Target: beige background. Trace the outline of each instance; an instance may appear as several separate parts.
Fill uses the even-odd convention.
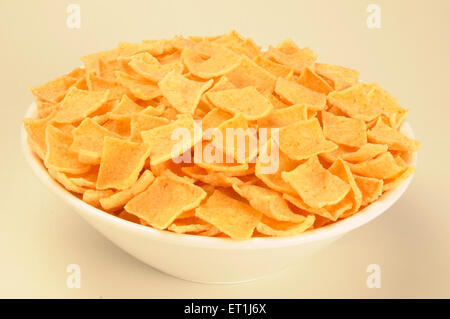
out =
[[[449,60],[450,2],[445,0],[407,1],[356,0],[334,1],[246,1],[242,0],[212,1],[123,1],[119,4],[108,1],[2,1],[0,5],[0,67],[1,109],[0,126],[1,156],[0,212],[0,297],[93,297],[185,297],[189,298],[216,297],[292,298],[313,297],[450,297],[450,216],[449,205],[450,109],[449,86],[450,64]],[[287,271],[258,281],[237,285],[206,285],[191,283],[167,276],[139,262],[117,248],[95,231],[40,184],[25,163],[19,147],[19,131],[21,119],[32,98],[26,87],[40,84],[79,65],[79,56],[114,47],[118,41],[134,41],[191,34],[212,35],[226,32],[233,28],[263,45],[276,43],[289,36],[301,46],[311,46],[323,61],[349,66],[360,70],[363,79],[377,82],[397,96],[403,106],[412,109],[408,118],[422,144],[419,156],[419,166],[412,184],[405,195],[385,214],[369,224],[354,231],[305,263]],[[382,29],[368,29],[366,25],[366,8],[369,3],[378,3],[382,10]],[[372,263],[380,264],[382,271],[382,289],[366,288],[366,266]],[[72,263],[81,264],[82,289],[66,288],[66,266]],[[71,30],[66,27],[66,8],[69,3],[78,3],[81,7],[81,29]]]

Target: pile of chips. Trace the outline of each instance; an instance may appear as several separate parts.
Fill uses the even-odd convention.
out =
[[[377,84],[359,82],[359,72],[345,67],[316,62],[317,56],[308,48],[299,48],[290,38],[264,51],[250,39],[246,39],[233,31],[227,34],[213,37],[175,37],[169,40],[146,40],[139,44],[121,42],[117,48],[82,57],[84,66],[31,90],[37,99],[37,118],[23,120],[30,146],[42,160],[50,175],[68,190],[89,204],[117,217],[161,230],[205,236],[228,237],[241,240],[253,237],[278,236],[291,236],[335,222],[353,215],[410,176],[414,169],[407,163],[420,144],[398,131],[408,111],[399,106],[398,101]],[[266,163],[260,160],[261,148],[253,154],[245,153],[245,160],[239,163],[177,162],[173,157],[192,152],[199,143],[205,146],[212,142],[194,137],[173,153],[177,141],[171,138],[175,128],[186,128],[193,133],[195,120],[202,120],[203,130],[212,129],[224,131],[229,128],[279,128],[278,146],[279,154],[278,170],[270,175],[262,172]],[[264,146],[266,153],[275,145],[272,138]],[[227,152],[227,145],[215,142],[215,146]]]

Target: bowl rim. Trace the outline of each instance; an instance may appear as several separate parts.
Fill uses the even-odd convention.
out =
[[[193,246],[214,249],[232,249],[236,250],[273,248],[290,246],[334,238],[344,234],[365,224],[377,217],[386,211],[398,200],[408,187],[413,177],[414,173],[395,188],[384,193],[380,198],[357,213],[335,223],[294,236],[284,237],[260,237],[252,238],[242,241],[234,240],[230,238],[212,237],[176,233],[164,230],[160,230],[128,221],[115,216],[88,204],[72,194],[50,176],[42,161],[31,149],[27,140],[27,134],[22,124],[21,129],[21,144],[23,153],[27,162],[40,181],[49,189],[55,193],[65,202],[74,208],[78,208],[84,211],[105,222],[137,232],[146,237],[183,246]],[[401,128],[402,132],[410,138],[414,138],[414,134],[410,125],[405,121]],[[36,105],[34,101],[26,111],[25,118],[36,118]],[[414,152],[409,163],[417,167],[417,152]]]

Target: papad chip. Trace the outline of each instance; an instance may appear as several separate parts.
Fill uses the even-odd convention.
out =
[[[53,120],[57,122],[64,123],[69,123],[76,122],[82,120],[102,106],[107,100],[109,92],[108,90],[104,91],[88,91],[82,90],[72,87],[62,101],[61,100],[60,108]]]
[[[369,88],[367,84],[360,83],[341,91],[335,91],[330,93],[327,97],[328,102],[332,105],[337,107],[343,112],[349,116],[353,118],[362,120],[367,122],[373,120],[381,114],[381,110],[378,109],[369,104],[368,98],[367,96]]]
[[[233,184],[233,189],[240,195],[249,201],[251,206],[265,215],[275,220],[297,223],[303,222],[306,218],[302,215],[292,212],[292,211],[280,194],[270,189],[255,185],[239,183],[237,184]]]
[[[261,55],[258,55],[254,58],[254,62],[258,65],[274,75],[274,76],[279,77],[286,77],[290,74],[292,69],[286,66],[267,59]]]
[[[400,151],[413,152],[417,151],[419,147],[419,143],[412,139],[407,137],[395,129],[387,125],[380,119],[379,119],[374,127],[368,131],[367,135],[370,142],[380,144],[384,144],[388,146],[389,150]]]
[[[357,185],[361,192],[362,196],[362,201],[361,206],[365,206],[371,203],[376,200],[381,196],[383,188],[383,180],[374,178],[355,175],[354,177]]]
[[[87,202],[89,204],[98,208],[100,208],[100,200],[103,198],[110,196],[114,193],[112,190],[98,190],[88,189],[90,190],[86,190],[83,194],[83,201]]]
[[[176,73],[181,74],[183,70],[183,65],[179,62],[162,64],[154,57],[148,53],[142,53],[133,57],[128,64],[133,70],[141,76],[153,82],[158,82],[162,80],[169,72],[173,71]]]
[[[234,239],[243,240],[250,238],[261,218],[261,213],[252,208],[251,206],[226,195],[223,191],[216,190],[207,200],[206,202],[196,209],[196,216],[208,222],[229,236]]]
[[[51,176],[68,190],[75,193],[82,194],[87,191],[87,188],[78,185],[72,181],[72,179],[67,176],[67,174],[58,171],[51,168],[49,168],[48,171],[50,175]]]
[[[321,76],[329,80],[333,83],[335,90],[339,91],[345,89],[354,85],[358,82],[359,75],[358,71],[347,68],[341,66],[322,63],[315,63],[315,72]]]
[[[129,188],[136,182],[138,176],[144,165],[145,161],[148,157],[150,152],[148,145],[126,141],[121,139],[105,136],[104,141],[102,155],[97,182],[97,189],[103,189],[112,188],[122,190]]]
[[[385,90],[378,86],[379,85],[374,85],[368,94],[368,102],[371,106],[381,110],[382,112],[389,120],[391,127],[398,128],[402,122],[404,118],[408,112],[408,110],[402,108],[398,103],[397,99],[395,98]]]
[[[256,120],[265,116],[273,109],[273,106],[267,98],[252,87],[247,87],[242,89],[232,89],[206,93],[206,96],[213,105],[227,112],[234,114],[240,113],[248,120]]]
[[[242,182],[240,179],[235,177],[226,175],[225,172],[215,171],[209,171],[203,168],[195,166],[188,167],[182,167],[182,172],[193,178],[209,185],[220,187],[230,187],[235,184],[241,184]]]
[[[102,155],[104,137],[108,136],[113,137],[120,138],[120,135],[108,130],[100,125],[90,118],[86,118],[86,119],[82,121],[80,125],[74,129],[72,133],[73,137],[73,141],[69,149],[74,152],[78,153],[83,155],[78,159],[82,162],[88,164],[100,164],[101,155]],[[86,158],[88,160],[86,163]]]
[[[258,119],[258,126],[268,128],[278,128],[299,122],[307,119],[307,105],[300,105],[296,104],[285,108],[279,109],[275,109],[265,117]]]
[[[309,120],[298,122],[298,123],[283,127],[279,129],[279,147],[287,156],[294,160],[299,160],[306,159],[314,155],[321,153],[330,152],[336,149],[337,145],[330,141],[326,140],[319,123],[317,119],[314,118]]]
[[[385,179],[392,178],[403,170],[403,167],[399,166],[390,152],[386,152],[373,159],[364,162],[353,164],[349,163],[350,168],[355,174],[360,175],[367,177],[371,177],[381,179]]]
[[[60,101],[66,94],[69,89],[77,80],[77,78],[69,75],[64,75],[46,83],[40,86],[34,87],[30,89],[34,96],[44,101],[56,103]]]
[[[309,88],[309,89],[326,95],[332,91],[333,91],[333,88],[322,78],[317,74],[309,67],[305,67],[303,71],[297,81],[297,83],[298,83],[305,87]]]
[[[232,70],[240,64],[241,58],[231,50],[225,47],[208,42],[201,42],[193,48],[185,48],[182,53],[181,58],[188,69],[191,73],[201,78],[208,79],[224,75]]]
[[[268,52],[268,56],[275,61],[279,63],[287,66],[293,69],[296,73],[301,73],[306,66],[312,67],[317,57],[312,50],[307,47],[302,49],[298,48],[295,44],[291,39],[286,39],[275,48],[270,45]]]
[[[328,139],[336,143],[345,145],[353,147],[358,147],[363,145],[367,143],[367,139],[366,128],[365,122],[361,120],[350,118],[342,116],[337,116],[325,111],[322,111],[323,135]]]
[[[205,232],[210,230],[214,227],[213,226],[205,222],[200,219],[195,217],[190,217],[192,218],[187,218],[179,220],[174,221],[168,228],[168,230],[173,231],[173,232],[182,234],[189,233],[194,233]]]
[[[318,92],[313,91],[306,87],[295,82],[279,77],[276,83],[275,92],[281,97],[285,100],[292,104],[303,104],[307,105],[308,109],[315,111],[324,109],[326,105],[326,95]]]
[[[194,122],[191,116],[187,115],[183,115],[176,120],[166,125],[164,125],[145,131],[140,132],[143,139],[150,149],[150,160],[153,165],[160,163],[182,154],[196,143],[200,141],[201,137],[194,136]],[[189,130],[190,136],[189,140],[178,148],[178,152],[173,152],[174,146],[180,142],[171,138],[172,134],[177,128]]]
[[[24,127],[27,133],[27,138],[31,148],[42,160],[45,156],[47,147],[46,144],[46,127],[51,121],[55,113],[53,113],[42,119],[31,119],[27,118],[23,120]]]
[[[137,195],[141,193],[148,188],[148,187],[154,180],[154,176],[150,170],[145,170],[135,183],[130,187],[124,190],[115,193],[108,197],[103,197],[105,198],[100,199],[100,203],[103,209],[108,211],[117,209],[123,206],[130,200]]]
[[[129,75],[129,74],[119,71],[116,74],[118,83],[119,83],[130,91],[136,98],[144,100],[150,100],[162,95],[161,91],[156,84],[150,81],[136,78]]]
[[[353,152],[348,152],[341,155],[342,159],[348,162],[356,163],[361,162],[363,162],[371,159],[387,151],[388,149],[387,145],[379,144],[374,144],[368,143],[364,145],[363,145],[357,150]]]
[[[315,217],[314,215],[308,215],[301,223],[297,224],[275,221],[271,220],[267,218],[265,219],[257,225],[256,230],[263,234],[271,236],[277,236],[281,237],[288,236],[294,236],[303,233],[314,225]]]
[[[122,98],[117,106],[116,106],[109,112],[107,114],[110,119],[118,119],[129,118],[134,113],[140,112],[144,110],[144,107],[142,107],[129,98],[127,95],[123,95]]]
[[[265,93],[272,93],[275,86],[276,81],[276,77],[264,69],[259,66],[254,62],[247,57],[243,57],[239,65],[231,71],[225,74],[231,83],[232,83],[238,88],[244,88],[250,86],[252,86],[260,92],[264,94]]]
[[[281,174],[286,171],[290,171],[294,169],[299,165],[299,161],[293,160],[288,157],[282,150],[278,150],[278,158],[274,157],[272,151],[275,147],[274,141],[270,140],[266,144],[263,150],[261,151],[255,166],[255,175],[263,182],[272,189],[283,193],[296,194],[295,190],[288,183],[284,181]],[[268,174],[265,172],[269,171],[273,164],[276,166],[276,161],[278,161],[278,165],[276,171]]]
[[[73,140],[71,136],[65,134],[53,126],[50,125],[46,127],[46,145],[47,147],[44,162],[46,167],[60,172],[76,174],[81,174],[87,172],[90,168],[90,166],[79,162],[77,153],[69,150]]]
[[[356,183],[353,175],[348,165],[343,160],[339,159],[327,170],[331,173],[350,185],[352,187],[346,197],[343,201],[347,200],[352,202],[352,206],[351,213],[354,213],[358,211],[361,205],[362,201],[362,195]]]
[[[149,130],[169,123],[169,120],[161,117],[151,116],[153,115],[147,115],[143,113],[135,113],[131,115],[131,122],[130,124],[131,128],[130,139],[135,142],[142,142],[141,132]]]
[[[165,76],[158,84],[162,93],[167,99],[173,107],[181,113],[193,114],[200,100],[202,94],[213,84],[212,80],[205,82],[201,82],[190,80],[179,74],[172,71]]]
[[[125,207],[126,211],[144,220],[153,227],[160,229],[165,229],[182,213],[200,206],[201,201],[207,196],[203,189],[193,184],[166,176],[161,176],[156,178],[146,191],[138,195],[128,202]]]
[[[282,173],[282,178],[294,188],[298,194],[305,202],[305,203],[313,208],[320,208],[329,205],[336,204],[344,198],[351,189],[350,185],[331,173],[327,170],[323,168],[316,156],[313,156],[305,162],[292,171]]]
[[[396,176],[393,177],[385,180],[383,184],[383,191],[387,191],[392,189],[396,187],[401,183],[412,175],[416,167],[412,166],[406,168],[400,173]]]

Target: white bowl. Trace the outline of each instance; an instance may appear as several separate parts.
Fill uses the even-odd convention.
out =
[[[30,166],[41,182],[72,208],[97,230],[122,249],[143,262],[165,273],[187,280],[206,283],[227,283],[248,281],[282,270],[288,266],[298,263],[350,231],[367,223],[387,210],[404,193],[411,181],[411,176],[394,189],[382,195],[378,200],[354,215],[336,223],[292,237],[274,238],[254,238],[244,241],[237,241],[225,238],[211,238],[192,235],[177,234],[167,231],[162,231],[137,224],[121,219],[89,205],[76,197],[51,178],[41,161],[31,150],[27,142],[26,133],[22,127],[22,146],[25,157]],[[36,106],[34,102],[26,112],[26,117],[36,117]],[[406,123],[402,126],[402,132],[410,137],[414,137],[411,127]],[[410,163],[415,165],[418,158],[415,153]]]

